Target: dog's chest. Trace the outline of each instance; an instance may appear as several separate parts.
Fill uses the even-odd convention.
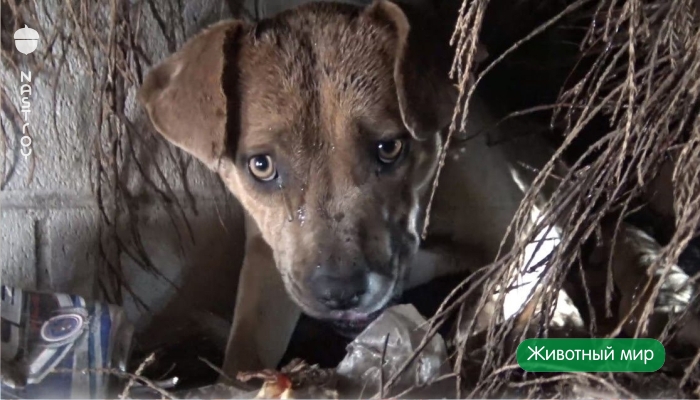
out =
[[[430,233],[442,236],[448,235],[454,242],[476,245],[483,249],[489,256],[494,255],[522,198],[522,193],[512,180],[506,164],[496,155],[486,155],[482,152],[466,150],[458,158],[447,162],[441,175],[440,182],[431,214]]]

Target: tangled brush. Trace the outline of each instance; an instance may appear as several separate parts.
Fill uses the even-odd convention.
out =
[[[449,133],[447,147],[455,133],[465,128],[470,101],[478,85],[489,72],[521,46],[565,19],[585,20],[588,28],[579,45],[579,60],[559,94],[556,103],[519,111],[519,115],[546,110],[551,111],[551,126],[561,133],[561,144],[550,161],[538,173],[511,225],[511,231],[516,239],[514,247],[463,285],[470,289],[454,292],[431,321],[433,332],[451,316],[462,311],[476,287],[483,287],[477,310],[482,310],[491,293],[498,293],[504,282],[511,282],[522,267],[526,244],[538,242],[538,236],[556,223],[561,229],[561,241],[546,260],[541,279],[546,289],[539,300],[545,311],[531,324],[546,332],[557,297],[568,273],[587,257],[582,245],[590,240],[615,242],[622,221],[636,209],[649,184],[666,162],[672,164],[675,223],[672,235],[648,270],[662,271],[647,281],[644,289],[651,296],[636,298],[644,312],[632,322],[630,313],[620,316],[618,324],[607,336],[616,337],[627,323],[636,323],[635,336],[646,334],[648,320],[664,280],[686,246],[698,233],[700,222],[700,7],[694,0],[658,1],[626,0],[578,0],[561,7],[561,11],[499,55],[478,74],[473,85],[470,77],[480,32],[489,0],[472,0],[462,4],[452,40],[456,53],[451,74],[459,83],[460,95]],[[543,383],[579,382],[600,389],[614,396],[634,396],[622,383],[633,379],[623,374],[610,374],[606,377],[589,374],[569,374],[541,379],[529,379],[509,384],[518,368],[513,355],[503,349],[513,324],[493,320],[486,333],[486,344],[476,389],[469,395],[483,397],[492,396],[508,386],[513,390],[528,390],[529,395],[544,395]],[[555,168],[575,141],[583,135],[591,135],[591,129],[596,130],[591,146],[574,160],[566,176],[556,176]],[[457,338],[456,374],[464,378],[463,363],[469,356],[467,341],[473,338],[467,333]],[[538,204],[538,195],[553,176],[559,183],[547,205]],[[609,255],[606,291],[606,308],[609,312],[613,289],[611,259]],[[690,372],[698,368],[697,357],[686,367],[686,375],[675,385],[688,386]],[[612,219],[615,229],[608,238],[601,233],[603,222]],[[537,206],[540,212],[539,220],[531,221],[532,210]],[[502,289],[497,311],[502,313],[504,296]],[[659,338],[662,342],[671,330],[669,325]],[[607,122],[602,130],[594,121],[601,119]],[[697,274],[690,281],[696,284]]]

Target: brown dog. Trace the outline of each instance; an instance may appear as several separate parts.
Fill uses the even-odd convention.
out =
[[[248,246],[271,247],[272,257],[290,296],[306,313],[317,318],[334,320],[352,327],[364,325],[404,288],[409,264],[418,250],[426,194],[436,167],[442,129],[450,121],[455,91],[446,78],[446,59],[423,56],[425,47],[446,41],[429,35],[413,37],[412,31],[430,33],[432,29],[411,29],[404,11],[390,2],[379,2],[366,9],[336,4],[310,4],[253,26],[239,21],[222,22],[196,37],[147,76],[140,95],[157,130],[170,141],[190,153],[220,174],[227,187],[234,193],[251,217]],[[437,263],[438,268],[454,269],[455,261]],[[264,263],[261,259],[254,272],[244,270],[243,274],[257,274]],[[235,324],[250,325],[239,320],[246,317],[238,313]],[[269,280],[252,277],[241,282]],[[241,287],[239,298],[245,294],[250,288]]]
[[[382,0],[366,8],[336,4],[308,4],[253,25],[236,20],[219,23],[202,33],[149,73],[139,94],[158,133],[217,172],[248,213],[246,254],[224,370],[231,375],[239,370],[275,366],[284,351],[300,309],[311,316],[333,321],[347,331],[359,331],[406,288],[447,273],[475,269],[494,259],[523,193],[513,177],[524,187],[532,176],[518,165],[542,166],[549,158],[549,148],[532,137],[492,149],[481,136],[452,151],[442,173],[427,244],[420,241],[427,198],[455,101],[456,88],[446,79],[450,59],[447,42],[429,15],[413,18],[410,10]],[[486,111],[477,103],[470,107],[470,130],[477,131],[490,125]],[[430,245],[434,237],[442,238],[440,247]]]

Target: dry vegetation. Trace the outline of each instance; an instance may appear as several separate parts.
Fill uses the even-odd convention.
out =
[[[479,307],[484,307],[488,293],[495,293],[500,283],[511,281],[525,253],[525,244],[537,241],[537,234],[555,221],[562,226],[562,241],[548,259],[544,279],[549,289],[542,302],[551,308],[569,270],[581,266],[583,243],[589,239],[597,240],[602,221],[613,216],[620,223],[632,210],[647,185],[671,155],[675,155],[673,174],[675,229],[652,268],[664,270],[659,281],[648,280],[646,287],[654,293],[643,306],[644,312],[637,322],[636,334],[642,333],[664,278],[692,238],[697,236],[700,223],[700,32],[698,3],[692,0],[660,1],[624,0],[580,0],[566,3],[561,12],[520,40],[480,71],[473,86],[467,71],[472,70],[479,35],[489,0],[464,1],[452,41],[458,52],[451,73],[459,81],[461,94],[450,131],[450,136],[464,126],[473,93],[484,76],[519,46],[566,18],[586,19],[589,28],[579,47],[581,60],[592,59],[587,70],[580,78],[571,79],[561,90],[556,104],[524,110],[519,114],[552,109],[552,126],[562,126],[562,144],[551,161],[541,170],[511,226],[518,240],[515,247],[470,282],[472,288],[484,285]],[[487,397],[507,393],[535,396],[620,396],[629,397],[700,396],[697,358],[691,354],[685,361],[683,373],[674,378],[660,375],[641,377],[628,374],[567,374],[546,377],[520,376],[513,355],[505,352],[503,344],[511,327],[494,321],[489,328],[477,385],[469,396]],[[600,137],[573,165],[568,175],[560,177],[558,190],[542,211],[542,217],[537,224],[530,224],[530,211],[537,203],[536,197],[568,147],[585,132],[592,120],[601,116],[609,121],[606,131],[599,133]],[[464,306],[473,289],[468,289],[446,300],[442,310],[430,321],[435,329]],[[469,335],[461,335],[456,346],[456,370],[464,378],[475,371],[462,372],[462,361],[477,353],[467,354]],[[617,336],[631,315],[624,315],[609,336]],[[606,297],[609,303],[613,286],[609,271]],[[542,318],[531,323],[547,326],[548,313],[543,313]],[[660,340],[664,341],[670,329],[665,329]]]

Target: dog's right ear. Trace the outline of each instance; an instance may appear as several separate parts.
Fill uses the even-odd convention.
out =
[[[222,85],[224,71],[228,74],[232,72],[226,63],[236,63],[236,55],[230,53],[246,24],[236,19],[215,24],[186,43],[183,48],[166,59],[148,73],[139,92],[139,99],[145,107],[152,122],[157,131],[170,142],[196,157],[212,170],[217,170],[219,161],[226,149],[227,134],[226,130],[227,118],[227,100]]]
[[[373,4],[366,9],[366,13],[377,23],[389,26],[396,38],[396,49],[394,69],[394,76],[401,115],[405,125],[414,138],[422,140],[437,132],[449,124],[457,98],[457,90],[448,77],[451,61],[449,43],[449,38],[437,32],[437,22],[431,14],[415,15],[419,10],[403,9],[390,0],[374,0]]]

